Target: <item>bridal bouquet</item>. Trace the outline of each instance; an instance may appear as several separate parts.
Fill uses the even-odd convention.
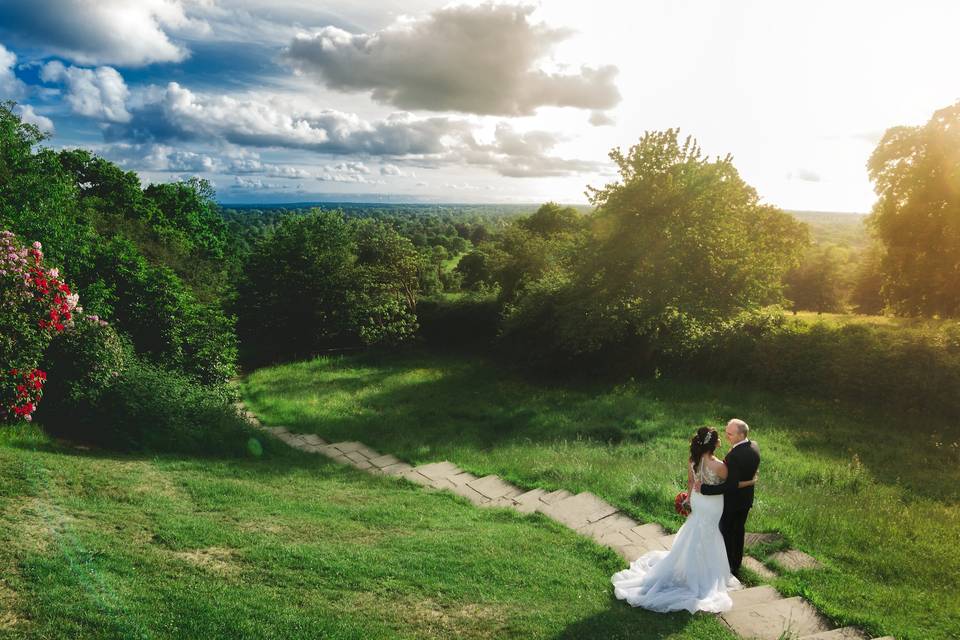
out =
[[[676,512],[686,518],[691,512],[691,508],[689,496],[687,492],[681,492],[676,495],[674,503]]]

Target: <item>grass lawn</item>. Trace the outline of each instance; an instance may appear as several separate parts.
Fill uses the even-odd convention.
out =
[[[850,313],[819,313],[812,311],[799,311],[795,314],[786,311],[786,318],[795,318],[809,324],[821,322],[830,325],[840,325],[857,324],[874,325],[888,327],[897,327],[907,329],[938,330],[948,326],[957,326],[957,320],[942,320],[926,318],[914,318],[880,315],[866,315]]]
[[[680,614],[664,616],[620,606],[610,594],[609,576],[621,566],[614,555],[541,516],[525,517],[503,510],[478,509],[451,495],[431,493],[397,479],[376,477],[289,450],[270,459],[230,460],[134,457],[64,448],[46,439],[35,426],[0,430],[0,638],[294,638],[355,639],[418,638],[651,638],[733,640],[713,616]]]
[[[680,523],[671,503],[684,478],[688,439],[696,426],[739,416],[749,421],[764,455],[757,501],[747,528],[784,533],[790,545],[815,555],[826,567],[785,576],[776,584],[786,594],[806,596],[839,624],[859,624],[877,636],[891,633],[900,640],[956,639],[960,627],[960,429],[930,422],[919,416],[899,418],[862,412],[836,404],[699,384],[664,381],[630,383],[613,388],[587,384],[563,386],[534,383],[473,356],[439,355],[422,352],[390,356],[329,357],[254,371],[244,382],[245,401],[266,422],[336,440],[358,440],[416,463],[447,459],[476,474],[497,473],[521,486],[593,491],[642,520],[658,521],[676,530]]]

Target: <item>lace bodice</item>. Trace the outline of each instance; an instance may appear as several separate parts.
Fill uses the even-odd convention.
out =
[[[697,479],[703,484],[715,485],[722,484],[723,480],[711,470],[704,460],[701,461],[694,474]]]

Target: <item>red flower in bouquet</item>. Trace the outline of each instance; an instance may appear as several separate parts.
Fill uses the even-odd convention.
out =
[[[691,511],[689,496],[687,492],[679,492],[675,498],[675,509],[677,513],[685,517],[689,515]]]

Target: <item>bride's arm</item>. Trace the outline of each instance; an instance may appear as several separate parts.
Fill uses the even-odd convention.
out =
[[[691,461],[687,466],[688,472],[688,495],[692,495],[694,488],[694,480],[693,465]]]
[[[740,481],[738,484],[738,488],[742,488],[755,485],[758,479],[758,474],[755,474],[751,480]]]

